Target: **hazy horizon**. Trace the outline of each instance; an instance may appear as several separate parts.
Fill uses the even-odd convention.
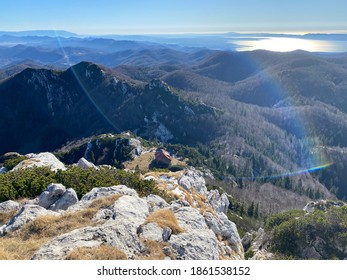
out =
[[[114,36],[118,35],[125,36],[129,35],[130,36],[147,36],[154,35],[152,36],[169,35],[222,35],[232,33],[243,35],[254,34],[262,34],[285,35],[293,35],[300,36],[312,34],[323,35],[347,35],[347,30],[329,30],[313,31],[291,31],[293,32],[285,31],[270,31],[266,30],[262,31],[256,31],[252,30],[246,31],[231,30],[227,31],[195,31],[197,32],[191,31],[181,32],[177,31],[167,32],[161,32],[153,33],[155,32],[143,33],[80,33],[76,32],[66,29],[18,29],[14,30],[0,30],[1,33],[10,33],[33,32],[53,32],[51,31],[73,33],[80,36]]]
[[[143,1],[130,0],[126,1],[105,1],[80,0],[72,1],[64,0],[58,1],[43,1],[37,0],[29,1],[19,0],[14,2],[9,1],[2,4],[0,12],[0,25],[3,30],[13,31],[24,30],[40,30],[44,29],[65,30],[83,35],[99,35],[116,34],[143,35],[185,33],[223,33],[232,31],[257,33],[261,32],[274,33],[347,33],[347,19],[344,14],[347,9],[347,2],[342,0],[320,1],[309,0],[305,1],[294,0],[289,2],[281,2],[273,0],[264,1],[252,0],[248,1],[230,0],[218,0],[214,1],[202,0],[198,1],[194,0],[160,1],[153,0]]]

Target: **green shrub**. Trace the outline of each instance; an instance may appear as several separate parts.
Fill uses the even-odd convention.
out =
[[[304,236],[303,235],[304,233],[301,228],[302,228],[301,221],[293,219],[293,220],[284,221],[284,222],[274,228],[273,235],[273,242],[272,246],[274,250],[283,254],[291,256],[296,256],[300,255],[301,240]]]
[[[12,157],[4,160],[3,166],[6,168],[8,169],[6,170],[11,170],[22,161],[26,159],[28,159],[24,156],[19,156],[15,157]]]
[[[289,220],[294,219],[297,217],[301,217],[303,216],[305,212],[302,210],[291,210],[284,212],[275,214],[270,217],[267,221],[265,225],[265,228],[269,230],[270,229],[272,229],[277,226]]]
[[[294,210],[274,215],[267,220],[266,229],[271,230],[272,236],[271,246],[273,251],[282,255],[292,258],[302,258],[304,254],[302,250],[317,240],[323,240],[320,243],[320,251],[323,259],[331,259],[335,258],[342,259],[346,257],[344,249],[347,245],[347,206],[341,207],[331,207],[325,212],[321,210],[316,210],[312,213],[306,214],[302,211],[296,211]]]
[[[49,183],[55,182],[54,173],[47,168],[39,168],[35,168],[23,169],[10,172],[4,174],[0,174],[0,201],[5,201],[10,199],[27,198],[33,198],[37,196],[44,191]]]
[[[79,198],[94,188],[105,187],[122,184],[137,191],[140,196],[146,196],[150,194],[156,194],[166,198],[165,193],[159,190],[153,181],[142,180],[139,173],[127,172],[123,170],[118,170],[103,168],[98,170],[92,169],[81,169],[77,167],[70,167],[65,171],[52,172],[47,168],[35,168],[18,170],[4,174],[0,174],[0,202],[12,199],[12,200],[20,198],[35,198],[45,190],[48,184],[53,183],[61,183],[68,188],[73,188],[76,192]]]

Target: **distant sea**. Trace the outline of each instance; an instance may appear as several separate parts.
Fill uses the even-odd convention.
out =
[[[298,50],[302,50],[312,52],[347,52],[347,41],[329,40],[317,40],[296,38],[276,37],[252,37],[248,38],[242,37],[238,38],[234,37],[230,37],[229,43],[232,45],[235,50],[240,51],[249,51],[261,49],[265,50],[283,52]]]

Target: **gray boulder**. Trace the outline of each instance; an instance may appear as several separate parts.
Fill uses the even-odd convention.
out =
[[[141,226],[141,233],[139,236],[147,240],[160,241],[162,241],[163,237],[162,239],[163,230],[162,228],[157,225],[159,224],[153,223],[148,223],[148,224]]]
[[[129,145],[133,147],[133,148],[130,153],[132,159],[133,159],[142,154],[143,150],[143,148],[140,140],[134,138],[130,138],[129,141]]]
[[[143,224],[145,220],[149,213],[147,204],[145,200],[134,196],[130,196],[126,195],[121,197],[117,200],[115,202],[113,206],[114,211],[117,219],[131,220],[132,222],[133,223],[138,225]]]
[[[187,231],[196,230],[206,230],[207,226],[204,218],[199,212],[197,209],[190,207],[182,207],[174,211],[175,216],[180,227]]]
[[[32,260],[59,260],[63,259],[67,256],[69,252],[82,247],[92,248],[93,247],[97,247],[107,242],[108,238],[107,233],[103,231],[102,227],[84,227],[86,228],[77,229],[52,239],[45,244],[33,255]]]
[[[230,204],[227,195],[224,193],[223,192],[221,196],[218,190],[212,190],[208,192],[206,196],[208,202],[212,207],[212,208],[218,212],[221,212],[226,213]]]
[[[77,166],[82,169],[90,169],[88,168],[99,169],[91,162],[90,162],[83,157],[82,158],[81,157],[77,163]]]
[[[45,153],[33,154],[35,153],[28,154],[25,156],[29,159],[24,160],[14,167],[12,170],[23,169],[35,167],[48,167],[52,171],[62,170],[66,170],[66,168],[64,164],[56,158],[53,154],[48,152],[43,152]]]
[[[138,195],[136,191],[127,187],[124,185],[119,185],[115,186],[99,188],[94,188],[89,192],[82,197],[80,201],[73,205],[68,208],[67,211],[72,212],[83,209],[87,207],[91,204],[93,200],[104,197],[115,195],[117,194],[122,195],[126,195],[131,196],[138,197]],[[103,219],[102,217],[109,219],[113,214],[110,217],[110,213],[100,213],[101,209],[94,218],[95,220],[100,219],[98,218]]]
[[[38,205],[47,209],[52,205],[59,199],[62,197],[66,190],[65,185],[53,183],[48,185],[45,191],[40,194],[38,204],[40,204]]]
[[[70,252],[81,247],[88,247],[90,248],[97,247],[104,244],[114,247],[122,251],[127,255],[129,259],[134,258],[135,254],[139,254],[145,250],[136,233],[132,224],[128,220],[126,224],[124,220],[121,221],[113,220],[100,226],[80,228],[52,239],[45,244],[33,255],[32,259],[37,260],[58,260],[65,259]]]
[[[14,211],[16,211],[20,208],[20,204],[17,202],[10,200],[0,203],[0,213],[6,213]]]
[[[173,249],[176,255],[177,259],[182,260],[218,260],[220,256],[220,252],[218,248],[218,241],[214,233],[208,229],[202,230],[191,230],[187,232],[176,235],[172,235],[169,241],[169,243]]]
[[[141,198],[133,196],[124,195],[119,198],[114,202],[112,206],[106,209],[102,209],[97,212],[93,219],[94,221],[105,220],[116,220],[119,222],[120,220],[129,221],[133,224],[139,226],[143,224],[145,220],[149,213],[148,207],[146,201]]]
[[[252,252],[253,256],[249,259],[254,260],[269,260],[273,259],[274,255],[271,253],[267,251],[268,245],[269,245],[266,237],[266,233],[263,228],[259,228],[257,232],[254,232],[246,234],[244,238],[243,237],[242,242],[248,244],[249,239],[251,239],[251,244],[249,250],[248,248],[248,252]],[[244,248],[247,249],[246,245]]]
[[[238,256],[242,259],[244,258],[244,252],[241,240],[236,227],[235,223],[231,222],[224,213],[217,213],[217,215],[214,215],[206,211],[205,215],[205,219],[206,223],[211,230],[217,235],[220,235],[223,239],[228,241],[229,245]]]
[[[100,209],[93,218],[93,221],[101,221],[106,220],[115,219],[115,213],[110,209]]]
[[[260,250],[256,252],[255,253],[251,259],[252,260],[272,260],[274,256],[273,254],[264,249]]]
[[[266,236],[265,236],[266,234],[264,229],[260,227],[256,233],[256,235],[254,239],[253,239],[251,243],[251,247],[250,249],[254,252],[261,251],[259,250],[264,249],[267,247]]]
[[[82,197],[80,201],[89,201],[93,200],[97,198],[104,197],[117,194],[126,195],[130,196],[139,197],[138,196],[137,192],[133,189],[131,189],[124,185],[119,185],[115,186],[99,188],[94,188],[89,192]]]
[[[325,212],[330,208],[333,207],[341,207],[347,204],[341,201],[324,200],[320,200],[318,201],[313,201],[308,203],[303,209],[305,211],[309,213],[313,212],[316,210],[321,210]]]
[[[150,212],[153,212],[160,209],[169,207],[169,205],[164,199],[157,195],[150,194],[150,195],[145,198],[149,207]]]
[[[55,211],[62,210],[66,210],[71,206],[77,203],[78,202],[78,198],[76,193],[72,188],[68,188],[63,194],[63,195],[50,206],[49,209]]]
[[[94,227],[88,227],[75,230],[57,237],[49,241],[44,245],[34,254],[33,259],[47,259],[54,260],[63,259],[73,250],[82,247],[96,247],[105,244],[115,247],[123,251],[130,258],[134,258],[134,254],[140,254],[145,249],[139,239],[137,232],[138,227],[143,224],[148,213],[148,207],[145,200],[134,196],[129,196],[125,195],[116,200],[114,204],[111,208],[114,218],[107,221],[102,225]]]
[[[47,210],[44,208],[38,205],[33,205],[27,204],[29,205],[24,205],[21,209],[10,221],[3,230],[3,233],[6,233],[15,231],[21,228],[23,225],[36,219],[37,217],[47,215],[59,215],[58,213],[51,211]]]
[[[205,180],[203,177],[203,173],[199,171],[192,168],[187,170],[179,177],[178,181],[179,185],[191,193],[191,189],[194,188],[200,194],[206,194],[207,190]]]

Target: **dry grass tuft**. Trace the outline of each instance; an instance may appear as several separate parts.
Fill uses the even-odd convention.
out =
[[[19,232],[13,233],[24,240],[31,238],[37,239],[46,238],[52,238],[79,228],[96,225],[97,224],[91,220],[99,210],[111,206],[121,195],[117,194],[111,196],[103,197],[96,199],[90,204],[88,208],[75,212],[68,213],[61,216],[42,216],[37,218],[33,221],[23,226]]]
[[[125,253],[118,249],[117,248],[105,245],[100,245],[102,246],[89,248],[85,247],[82,247],[72,251],[67,255],[65,259],[68,260],[127,260],[127,257]]]
[[[9,222],[12,217],[17,213],[17,210],[13,211],[0,213],[0,226]]]
[[[192,195],[195,201],[197,202],[200,213],[209,212],[210,212],[213,214],[215,214],[215,210],[208,204],[206,200],[206,196],[204,195],[199,194],[195,189],[196,188],[192,188]]]
[[[168,227],[171,229],[173,234],[183,233],[181,232],[185,231],[179,226],[176,218],[172,210],[166,209],[160,209],[150,214],[147,218],[145,222],[145,224],[152,223],[157,223],[161,228]]]
[[[145,152],[147,153],[143,153],[139,156],[130,161],[124,163],[124,167],[127,169],[132,170],[134,170],[138,168],[140,170],[145,170],[143,171],[149,170],[149,167],[151,163],[155,157],[155,152]]]
[[[137,168],[142,171],[148,171],[152,162],[155,158],[155,152],[144,152],[139,156],[130,161],[125,162],[124,165],[126,169],[133,170],[137,169]],[[181,161],[177,159],[173,156],[171,159],[171,165],[176,165],[187,166],[187,164],[185,161]]]
[[[166,257],[163,251],[163,249],[166,245],[167,247],[167,243],[150,240],[142,240],[146,248],[146,250],[144,254],[139,256],[138,259],[143,260],[162,260]]]
[[[110,206],[122,195],[113,195],[111,196],[103,197],[95,200],[90,204],[88,208],[75,212],[69,213],[59,216],[41,216],[25,225],[18,231],[11,233],[4,237],[0,238],[0,259],[5,260],[30,259],[34,253],[36,251],[46,242],[50,239],[76,229],[88,226],[92,226],[97,224],[91,220],[99,210]],[[102,252],[107,252],[111,255],[111,251],[103,247],[95,252],[96,255]],[[5,214],[0,217],[0,218],[6,220]],[[13,217],[13,213],[8,215],[9,217]],[[121,256],[119,253],[119,260]]]
[[[110,207],[114,202],[122,196],[121,194],[114,194],[114,195],[103,197],[98,198],[92,201],[88,208],[94,208],[99,210],[102,209]]]
[[[52,238],[71,231],[78,228],[89,226],[95,224],[90,220],[93,218],[97,211],[96,209],[85,209],[77,212],[71,213],[60,216],[41,216],[37,218],[31,222],[25,225],[17,232],[10,234],[16,236],[24,240],[33,239]]]
[[[26,260],[31,259],[32,255],[46,242],[49,240],[47,239],[29,239],[24,241],[17,237],[12,237],[10,238],[6,237],[2,237],[0,240],[0,260]]]

